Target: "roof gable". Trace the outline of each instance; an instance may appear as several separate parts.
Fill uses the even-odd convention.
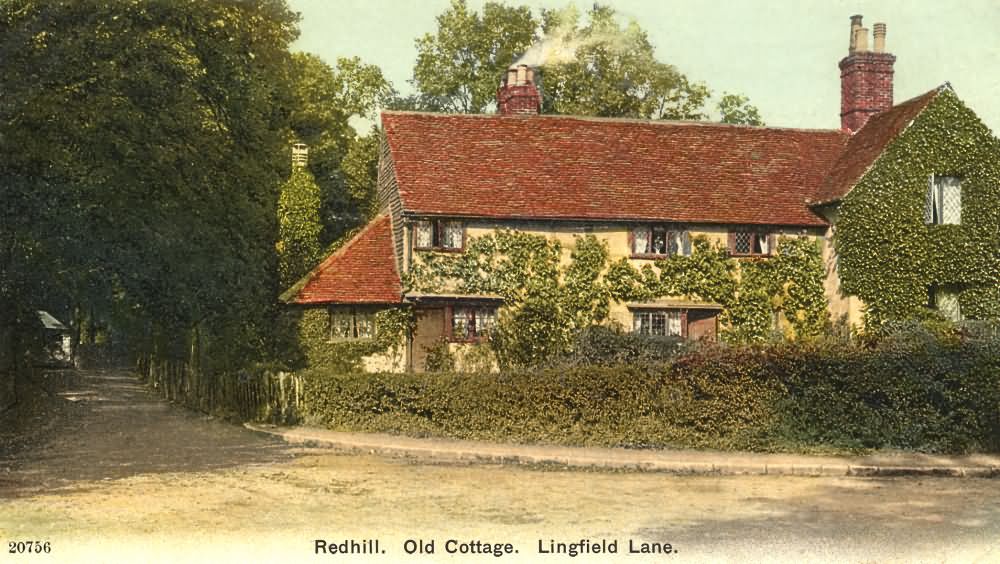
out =
[[[316,304],[337,303],[352,304],[373,303],[384,304],[402,302],[402,288],[395,261],[390,218],[387,214],[374,219],[357,234],[325,259],[314,269],[280,297],[282,302],[294,304]]]
[[[855,134],[849,140],[841,156],[834,164],[819,193],[816,204],[834,203],[843,198],[861,179],[883,153],[891,142],[900,136],[913,121],[937,96],[948,85],[944,85],[924,94],[904,102],[887,111],[876,114]]]
[[[815,199],[827,174],[847,143],[848,134],[834,130],[803,130],[700,123],[602,119],[559,116],[497,116],[383,112],[382,121],[393,162],[404,211],[413,214],[495,218],[633,220],[752,224],[825,225],[824,221],[807,207],[807,201]]]

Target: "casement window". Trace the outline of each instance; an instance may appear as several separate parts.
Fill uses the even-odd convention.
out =
[[[665,257],[675,255],[690,256],[692,247],[690,233],[680,227],[643,225],[632,228],[631,235],[632,257]]]
[[[641,335],[662,336],[684,336],[686,332],[685,327],[686,317],[681,310],[639,310],[633,311],[633,331]]]
[[[421,220],[414,223],[414,247],[418,250],[437,250],[458,251],[464,249],[464,225],[460,221],[440,220]]]
[[[491,306],[457,306],[450,306],[450,339],[456,341],[475,341],[487,338],[494,328],[496,323],[496,308]]]
[[[375,336],[375,329],[374,312],[362,309],[345,307],[334,307],[330,310],[330,340],[336,341],[370,339]]]
[[[770,256],[773,252],[775,244],[775,234],[757,230],[734,230],[729,232],[728,241],[729,254],[732,256]]]
[[[925,223],[932,225],[957,225],[961,223],[962,200],[961,195],[961,181],[958,177],[932,175],[929,182],[925,200]]]
[[[935,309],[944,317],[954,322],[962,321],[963,318],[958,293],[948,289],[932,285],[928,287],[928,307]]]

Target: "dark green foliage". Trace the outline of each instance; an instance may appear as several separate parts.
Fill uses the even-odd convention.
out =
[[[942,89],[917,118],[889,147],[841,203],[835,240],[843,292],[858,296],[867,306],[867,322],[870,327],[895,319],[917,319],[925,317],[929,285],[950,286],[958,290],[963,315],[973,319],[1000,319],[1000,254],[998,250],[997,227],[1000,222],[1000,142],[950,89]],[[958,176],[962,181],[961,225],[924,225],[925,196],[931,175]]]
[[[694,447],[752,450],[824,450],[852,451],[876,448],[896,448],[933,452],[1000,451],[1000,339],[996,325],[932,330],[921,325],[898,328],[876,343],[827,340],[738,347],[705,346],[671,357],[669,345],[660,349],[662,362],[644,362],[644,353],[628,344],[629,336],[597,332],[582,336],[580,343],[600,350],[578,353],[576,366],[492,374],[337,374],[319,370],[303,372],[306,416],[333,428],[506,441],[629,446]],[[615,358],[614,346],[634,365],[604,365]]]
[[[322,229],[320,218],[320,190],[310,172],[302,168],[296,168],[282,187],[278,203],[279,239],[277,245],[279,276],[281,288],[288,288],[313,268],[320,259],[320,237]]]
[[[656,366],[667,362],[690,347],[692,343],[679,337],[649,336],[623,330],[619,327],[599,326],[589,326],[578,332],[572,343],[571,351],[555,358],[551,362],[552,366],[602,365],[606,366],[619,365]]]

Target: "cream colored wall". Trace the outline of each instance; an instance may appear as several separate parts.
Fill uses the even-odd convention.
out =
[[[836,322],[843,318],[853,328],[862,328],[864,324],[864,304],[859,298],[849,295],[844,295],[841,291],[837,259],[833,241],[833,237],[839,210],[835,207],[825,210],[823,214],[831,226],[825,230],[822,240],[822,258],[826,274],[824,282],[824,288],[832,321]]]
[[[468,221],[466,225],[466,240],[491,234],[498,229],[504,228],[546,237],[558,241],[562,248],[561,264],[565,266],[570,262],[576,238],[591,234],[608,244],[610,263],[625,258],[634,266],[638,268],[648,264],[652,266],[655,261],[651,259],[632,259],[629,241],[629,233],[630,225],[622,223],[594,223],[590,224],[576,223],[484,221]],[[692,237],[704,236],[714,245],[728,246],[729,225],[692,225],[687,226]],[[625,304],[612,301],[609,310],[609,321],[620,324],[627,329],[632,325],[632,314]],[[786,228],[774,230],[780,236],[798,236],[804,233],[816,239],[823,238],[824,229],[820,228]],[[407,241],[405,259],[405,264],[409,265],[414,261],[419,261],[419,254],[412,251],[412,241],[409,237],[410,230],[407,226],[406,233]]]

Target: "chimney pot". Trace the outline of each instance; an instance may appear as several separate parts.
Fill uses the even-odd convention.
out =
[[[877,53],[881,53],[885,52],[886,27],[886,23],[877,23],[873,25],[874,37],[874,45],[873,50]]]
[[[849,52],[854,52],[856,48],[856,44],[857,30],[862,27],[862,23],[863,15],[852,15],[851,18],[850,35]]]
[[[862,27],[857,29],[855,37],[855,52],[868,52],[868,36],[869,32],[868,28]]]
[[[292,169],[298,169],[306,167],[308,162],[308,146],[303,143],[294,143],[292,146]]]

